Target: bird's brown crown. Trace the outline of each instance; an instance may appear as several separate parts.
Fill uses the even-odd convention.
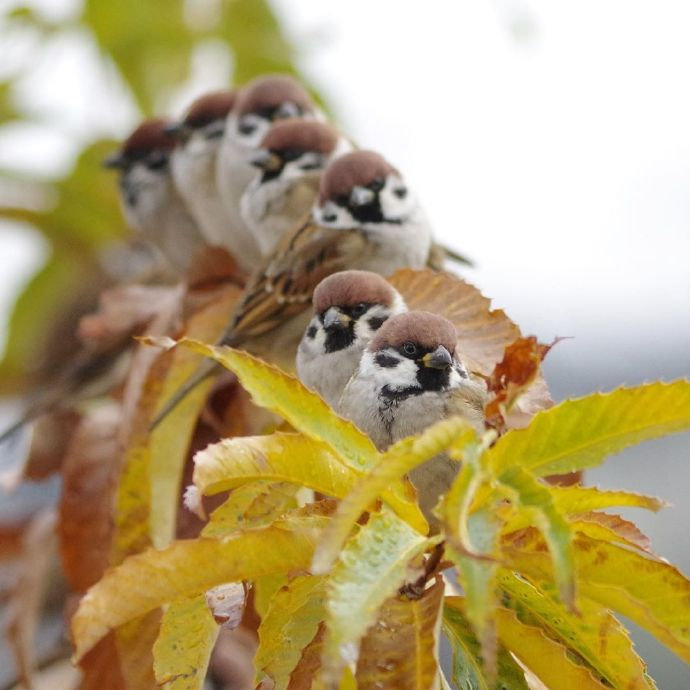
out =
[[[368,271],[350,270],[336,273],[322,280],[316,288],[313,295],[313,304],[316,313],[322,313],[332,306],[347,307],[354,306],[361,303],[372,304],[380,304],[391,306],[395,300],[396,292],[392,286],[383,278],[377,274]]]
[[[256,79],[249,83],[241,92],[237,99],[236,108],[240,116],[250,113],[258,113],[264,110],[276,108],[286,102],[291,102],[305,110],[313,110],[314,105],[306,90],[293,78],[287,75],[268,75]]]
[[[165,118],[150,118],[142,122],[127,138],[123,143],[121,147],[121,153],[128,157],[137,157],[155,150],[172,150],[176,144],[176,139],[164,131],[170,125],[170,121]]]
[[[273,125],[262,141],[261,147],[271,151],[282,151],[290,149],[295,149],[305,151],[313,151],[329,155],[336,147],[338,140],[338,133],[332,126],[312,120],[291,119],[280,121]]]
[[[373,151],[359,150],[344,155],[334,160],[326,169],[321,180],[319,195],[319,201],[322,205],[326,201],[349,196],[352,190],[356,186],[366,187],[377,180],[383,181],[391,173],[399,174],[397,170],[381,156]]]
[[[184,119],[184,123],[193,128],[200,128],[216,120],[224,119],[233,107],[237,100],[237,92],[230,90],[220,90],[207,93],[194,100],[187,110]]]
[[[407,342],[411,342],[426,349],[434,349],[441,344],[453,355],[457,339],[457,333],[454,325],[444,317],[424,311],[411,311],[390,318],[384,324],[371,341],[369,349],[373,351],[381,350],[389,347],[398,348]]]

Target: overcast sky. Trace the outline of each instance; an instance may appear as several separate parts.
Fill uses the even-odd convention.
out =
[[[574,336],[551,352],[545,369],[557,397],[659,378],[688,376],[690,365],[690,3],[679,0],[430,0],[424,3],[410,0],[273,0],[284,22],[304,53],[303,66],[329,100],[343,127],[363,146],[380,150],[411,180],[426,206],[440,238],[475,259],[478,268],[465,274],[527,331],[549,341],[555,336]],[[64,134],[15,132],[0,138],[0,165],[17,161],[56,170],[69,163],[74,135],[92,130],[121,135],[135,123],[136,114],[123,98],[93,97],[101,89],[99,72],[89,68],[92,47],[76,35],[62,45],[54,46],[26,87],[26,97],[42,109],[53,110]],[[623,470],[617,459],[606,474],[593,476],[609,485],[658,492],[686,508],[644,521],[662,542],[661,552],[690,566],[687,546],[674,539],[680,524],[687,524],[688,446],[676,441],[641,449]],[[41,242],[29,232],[0,224],[0,325],[17,290],[41,260]],[[195,89],[221,85],[227,75],[222,65],[211,65],[212,48],[198,54]],[[673,669],[659,687],[673,690],[684,676],[680,665],[661,656],[656,669]],[[72,0],[42,0],[56,11],[76,3]]]

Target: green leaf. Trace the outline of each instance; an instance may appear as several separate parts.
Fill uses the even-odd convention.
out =
[[[259,645],[255,658],[255,666],[259,675],[257,681],[265,674],[273,680],[275,690],[285,690],[289,684],[291,675],[299,661],[303,650],[312,640],[325,616],[325,597],[326,587],[325,578],[308,576],[299,576],[281,587],[273,596],[259,627]]]
[[[643,690],[657,687],[646,673],[645,665],[635,652],[627,632],[608,610],[584,597],[579,598],[577,615],[569,611],[547,590],[542,591],[529,582],[510,571],[503,569],[498,574],[498,584],[510,597],[507,606],[514,610],[521,622],[539,626],[579,655],[614,687],[632,690]]]
[[[690,382],[680,380],[669,384],[659,383],[648,384],[633,388],[622,388],[606,394],[594,394],[581,399],[565,401],[551,409],[538,413],[527,428],[508,431],[489,452],[489,461],[497,474],[510,467],[520,466],[539,476],[566,473],[597,466],[609,455],[616,453],[631,445],[690,428]]]
[[[499,481],[502,485],[511,489],[517,506],[531,515],[544,536],[554,563],[556,577],[562,597],[568,606],[572,607],[574,603],[575,590],[573,558],[571,544],[572,536],[569,524],[554,504],[550,489],[535,479],[526,471],[519,467],[513,467],[500,474]]]
[[[352,667],[357,658],[358,641],[375,621],[377,612],[384,602],[412,577],[411,562],[431,546],[435,541],[423,537],[391,512],[385,509],[381,512],[373,514],[367,523],[342,551],[329,579],[327,606],[327,634],[324,653],[324,672],[330,681],[338,680],[344,664]]]
[[[180,599],[172,602],[163,616],[159,635],[153,648],[155,677],[158,685],[169,690],[202,690],[210,657],[219,629],[207,604],[205,594],[189,599]]]
[[[678,569],[667,563],[614,544],[577,534],[573,541],[576,578],[581,594],[632,619],[686,661],[690,661],[690,627],[686,624],[690,617],[690,582]],[[551,582],[553,577],[552,565],[540,539],[533,530],[519,535],[519,542],[513,546],[507,543],[503,547],[503,556],[511,568],[541,582]]]
[[[403,477],[406,473],[454,445],[461,447],[476,436],[474,430],[469,427],[466,421],[460,418],[452,418],[437,423],[419,435],[403,439],[392,446],[381,458],[378,464],[340,503],[334,519],[320,543],[312,566],[313,572],[324,573],[329,569],[350,532],[362,513],[367,510],[379,495],[383,495],[387,486]]]
[[[501,644],[498,649],[495,679],[491,679],[482,664],[479,643],[472,630],[469,622],[458,608],[445,606],[443,616],[443,629],[450,643],[452,654],[452,679],[456,686],[465,690],[501,690],[505,688],[512,690],[528,690],[523,671]]]
[[[313,553],[315,536],[308,530],[293,532],[275,526],[260,530],[254,530],[221,540],[205,539],[175,541],[163,550],[150,549],[142,553],[131,556],[118,566],[106,572],[103,578],[86,593],[72,619],[72,631],[76,649],[75,660],[80,658],[109,631],[159,606],[179,598],[195,596],[216,585],[307,568]]]

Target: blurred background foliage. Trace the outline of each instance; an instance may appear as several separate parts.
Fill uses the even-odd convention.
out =
[[[132,114],[130,126],[134,126],[138,117],[167,112],[182,84],[190,80],[199,48],[213,51],[217,61],[229,63],[232,83],[240,85],[265,72],[297,73],[295,49],[286,38],[267,0],[87,0],[56,18],[37,5],[6,3],[0,9],[0,44],[9,48],[19,36],[29,48],[16,52],[2,71],[0,85],[0,134],[28,125],[51,125],[49,114],[40,112],[22,96],[22,85],[44,58],[50,59],[50,48],[62,39],[78,36],[95,47],[93,55],[99,75],[128,102],[126,110]],[[74,145],[73,165],[58,175],[48,175],[17,168],[0,169],[0,218],[38,230],[46,242],[45,262],[18,297],[10,321],[6,347],[0,367],[0,394],[18,393],[41,382],[74,349],[74,327],[79,316],[95,305],[99,291],[109,283],[103,261],[109,250],[130,235],[119,213],[116,186],[112,174],[102,169],[101,162],[117,143],[88,128],[71,134]]]

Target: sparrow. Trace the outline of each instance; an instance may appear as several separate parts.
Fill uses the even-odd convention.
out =
[[[389,317],[405,312],[407,308],[401,295],[383,278],[377,274],[365,271],[351,270],[336,273],[322,280],[316,288],[313,295],[314,315],[309,324],[298,347],[296,365],[298,377],[309,388],[320,394],[322,398],[332,406],[336,406],[345,387],[358,365],[365,347]]]
[[[118,170],[120,174],[119,185],[121,204],[126,221],[142,238],[154,246],[176,272],[184,273],[195,253],[204,246],[203,238],[174,186],[170,169],[170,159],[177,141],[165,131],[170,122],[163,118],[151,118],[141,123],[122,144],[120,150],[108,157],[104,163],[106,167]]]
[[[407,436],[418,433],[442,419],[452,416],[464,417],[479,433],[483,428],[484,410],[487,394],[485,384],[471,377],[457,352],[457,333],[453,324],[441,316],[421,311],[412,311],[389,318],[374,336],[363,353],[357,369],[346,386],[336,408],[338,413],[352,421],[370,437],[379,450],[384,450],[393,443]],[[417,490],[422,511],[432,523],[438,524],[431,513],[440,495],[448,490],[458,470],[458,463],[442,454],[414,469],[409,476]]]
[[[248,350],[289,370],[294,367],[296,348],[310,319],[309,308],[315,287],[327,276],[346,269],[357,269],[388,275],[402,267],[419,268],[426,266],[432,242],[431,230],[419,203],[396,168],[374,151],[358,150],[335,159],[327,167],[321,179],[319,194],[309,217],[281,239],[271,255],[250,278],[243,297],[219,343]],[[217,370],[217,365],[206,362],[167,403],[153,422],[153,428],[201,381]]]
[[[309,212],[318,193],[321,173],[331,160],[352,150],[352,144],[332,126],[315,120],[292,119],[279,121],[272,126],[255,152],[250,155],[249,162],[259,170],[247,187],[240,201],[240,209],[243,219],[254,235],[263,257],[268,256],[282,236]]]
[[[239,259],[246,249],[236,237],[216,185],[216,159],[225,130],[227,117],[237,99],[237,91],[221,90],[205,94],[193,101],[180,121],[172,123],[166,128],[166,132],[177,140],[177,145],[172,151],[171,168],[175,187],[193,216],[206,242],[211,245],[223,246]]]
[[[255,169],[249,161],[251,154],[255,153],[273,123],[279,119],[297,118],[317,119],[317,109],[306,91],[296,80],[286,75],[268,75],[257,78],[241,89],[234,106],[227,117],[225,130],[216,161],[216,184],[230,222],[235,242],[242,250],[235,258],[245,267],[254,269],[261,264],[261,253],[252,232],[245,224],[240,211],[241,198],[247,186],[255,175]]]

